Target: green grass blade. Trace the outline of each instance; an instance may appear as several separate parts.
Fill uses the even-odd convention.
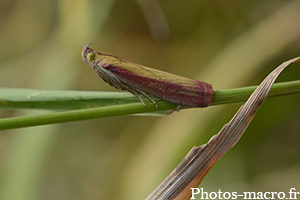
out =
[[[127,92],[105,92],[83,91],[50,90],[21,89],[13,88],[14,89],[4,88],[0,90],[0,107],[7,108],[32,108],[37,109],[60,110],[70,110],[96,107],[103,106],[116,105],[137,102],[141,101],[133,95]],[[160,100],[156,97],[153,97],[154,100]]]
[[[0,130],[17,128],[33,126],[51,124],[68,122],[99,118],[117,116],[142,113],[152,112],[156,110],[155,104],[150,103],[145,107],[140,101],[139,103],[135,103],[118,105],[102,107],[85,109],[69,111],[52,113],[40,115],[19,117],[8,118],[0,120]],[[157,102],[161,110],[168,110],[175,109],[176,105],[172,104],[162,101]]]
[[[156,108],[154,104],[145,99],[147,106],[143,106],[137,97],[125,92],[91,92],[69,91],[51,91],[39,90],[17,89],[0,89],[0,107],[23,108],[37,108],[60,109],[78,109],[70,111],[52,113],[40,115],[19,117],[8,118],[0,120],[0,130],[33,126],[68,122],[107,117],[136,114],[147,114],[156,112]],[[215,91],[215,93],[212,101],[212,105],[217,105],[245,101],[251,94],[255,90],[257,86]],[[289,82],[274,84],[268,96],[269,97],[273,97],[300,93],[300,81],[293,81]],[[165,113],[170,112],[167,110],[174,110],[178,106],[163,101],[153,96],[159,106],[160,111],[166,111]],[[88,107],[95,107],[93,108],[86,108]]]
[[[71,110],[107,106],[141,102],[138,98],[127,92],[105,92],[83,91],[67,91],[63,90],[59,91],[26,89],[16,89],[2,88],[0,91],[0,107],[5,108],[28,108],[54,110]],[[217,105],[238,102],[245,101],[255,89],[258,86],[250,86],[252,87],[247,87],[223,90],[216,90],[211,105]],[[274,84],[269,94],[270,97],[299,93],[300,89],[300,81],[289,81],[291,82],[279,83]],[[157,101],[161,99],[154,96],[149,95],[153,100]],[[145,97],[143,101],[147,102],[148,101]]]

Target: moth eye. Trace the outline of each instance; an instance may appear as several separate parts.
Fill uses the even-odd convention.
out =
[[[95,54],[91,52],[89,53],[88,53],[86,57],[88,61],[92,61],[94,59],[95,55]]]

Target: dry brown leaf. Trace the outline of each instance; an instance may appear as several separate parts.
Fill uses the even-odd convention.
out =
[[[236,144],[248,126],[260,106],[267,96],[273,84],[280,73],[290,64],[294,62],[300,62],[300,56],[283,63],[268,75],[252,94],[244,105],[242,105],[230,122],[224,125],[218,134],[213,136],[207,143],[198,147],[193,147],[190,151],[180,163],[162,183],[145,199],[148,200],[152,200],[156,199],[163,200],[188,200],[191,196],[191,188],[198,187],[201,182],[212,166],[232,147]]]

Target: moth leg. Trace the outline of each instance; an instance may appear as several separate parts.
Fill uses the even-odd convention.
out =
[[[158,110],[158,106],[156,102],[152,99],[144,92],[140,90],[136,89],[129,89],[127,88],[125,89],[132,93],[138,97],[139,97],[139,98],[144,105],[144,106],[146,105],[144,101],[142,99],[138,94],[139,93],[143,95],[144,96],[149,100],[155,105],[157,110]]]
[[[133,94],[138,97],[145,107],[147,105],[145,103],[139,94],[134,90],[126,89]]]
[[[176,111],[179,112],[181,107],[181,105],[178,105],[176,108],[167,113],[167,115],[169,115]]]
[[[175,110],[179,112],[181,107],[183,106],[179,105],[178,105]]]
[[[158,106],[156,102],[152,99],[145,93],[142,91],[137,91],[139,92],[149,100],[156,106],[157,112],[158,110]]]

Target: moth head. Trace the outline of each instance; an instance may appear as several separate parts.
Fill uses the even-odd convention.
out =
[[[92,52],[89,52],[86,56],[86,58],[90,63],[93,59],[94,61],[95,56],[96,55]]]
[[[89,63],[94,60],[95,56],[95,54],[91,51],[93,50],[89,48],[89,46],[91,43],[91,42],[87,44],[83,47],[81,54],[83,61],[86,61],[84,62]]]

